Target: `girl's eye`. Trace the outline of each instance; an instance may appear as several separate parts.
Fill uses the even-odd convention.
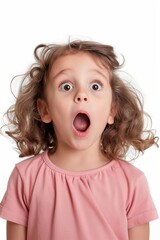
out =
[[[73,85],[70,83],[63,83],[60,85],[60,89],[63,91],[69,91],[73,89]]]
[[[95,82],[90,85],[90,86],[92,90],[97,91],[101,90],[102,88],[102,84],[98,83],[99,82]]]

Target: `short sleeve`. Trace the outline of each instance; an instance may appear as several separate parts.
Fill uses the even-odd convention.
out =
[[[9,179],[8,183],[7,190],[0,204],[0,217],[12,222],[22,225],[27,226],[28,212],[27,205],[26,207],[25,201],[24,190],[24,186],[20,175],[17,168],[15,167]]]
[[[128,224],[128,228],[132,228],[138,225],[144,224],[158,218],[158,215],[154,204],[151,196],[150,191],[147,180],[144,174],[141,174],[136,181],[136,182],[132,190],[131,191],[131,197],[128,206],[127,212]]]

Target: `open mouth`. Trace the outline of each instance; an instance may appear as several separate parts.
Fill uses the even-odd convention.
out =
[[[88,116],[86,115],[88,114],[82,113],[78,113],[75,118],[73,122],[74,128],[79,132],[86,132],[90,125],[90,120]]]

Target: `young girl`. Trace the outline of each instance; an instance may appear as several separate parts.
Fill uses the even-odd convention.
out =
[[[148,188],[147,181],[143,173],[128,162],[124,160],[130,146],[140,153],[158,141],[151,130],[144,130],[144,115],[142,103],[134,90],[122,81],[118,75],[118,70],[121,66],[116,57],[113,47],[94,42],[84,41],[75,41],[65,45],[39,45],[34,51],[36,62],[24,76],[15,105],[8,110],[7,114],[11,127],[6,133],[16,141],[21,157],[30,156],[30,158],[22,161],[16,165],[10,177],[6,193],[0,205],[0,216],[7,220],[7,240],[14,240],[95,240],[149,240],[149,222],[157,218],[157,213]]]

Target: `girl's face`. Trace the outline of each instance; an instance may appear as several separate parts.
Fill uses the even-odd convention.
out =
[[[114,120],[114,117],[112,109],[112,92],[110,84],[109,74],[108,70],[101,65],[97,64],[93,57],[86,53],[81,52],[76,54],[63,56],[57,59],[53,64],[45,90],[45,100],[39,99],[38,102],[38,108],[43,122],[48,123],[52,121],[57,138],[58,146],[59,146],[76,150],[85,150],[92,146],[99,146],[102,132],[107,124],[112,124]]]

